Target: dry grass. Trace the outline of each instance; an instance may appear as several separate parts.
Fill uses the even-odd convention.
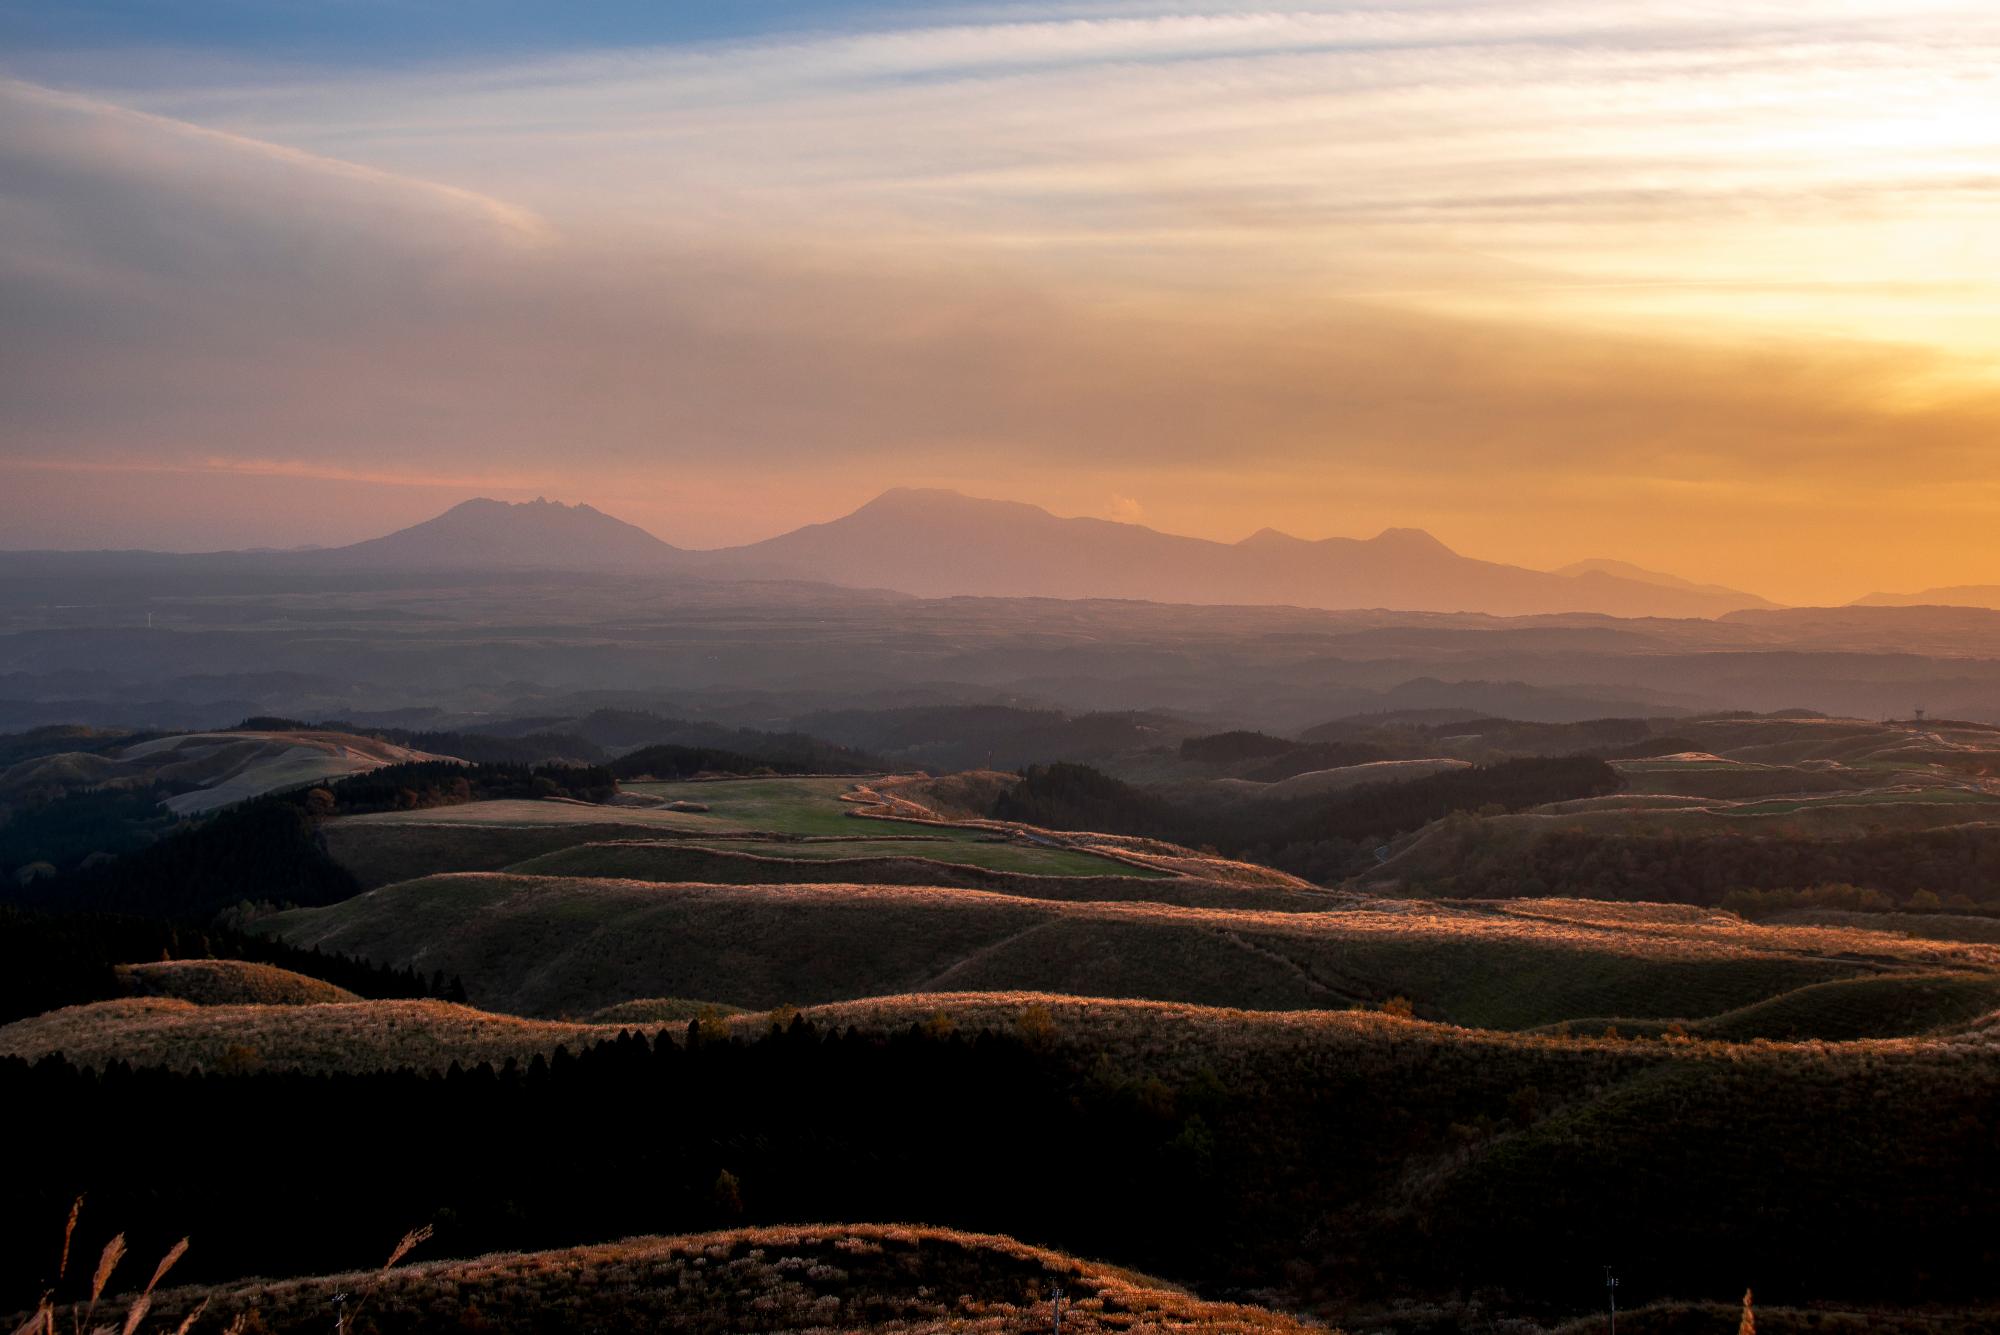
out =
[[[74,785],[130,781],[172,780],[201,785],[197,790],[173,796],[162,804],[179,816],[196,815],[264,794],[372,771],[390,764],[443,758],[353,734],[309,730],[179,734],[136,744],[104,754],[66,753],[26,760],[0,773],[0,792],[41,783]]]
[[[264,925],[292,942],[462,977],[475,1004],[522,1015],[583,1015],[638,996],[698,997],[759,1010],[905,992],[1029,990],[1267,1009],[1329,1009],[1409,997],[1420,1015],[1475,1027],[1526,1028],[1591,1015],[1702,1019],[1813,983],[1891,971],[1990,973],[2000,969],[2000,948],[1850,929],[1752,924],[1728,915],[1576,901],[1477,903],[1354,900],[1320,913],[1204,908],[1137,902],[1058,902],[961,889],[840,884],[724,886],[482,874],[436,876],[385,888],[330,907],[279,913]]]
[[[158,1295],[157,1307],[169,1317],[206,1303],[211,1323],[254,1314],[254,1328],[277,1335],[326,1329],[333,1294],[369,1283],[368,1321],[387,1335],[460,1330],[733,1331],[895,1331],[907,1335],[949,1331],[1012,1335],[1048,1330],[1050,1286],[1059,1281],[1065,1293],[1063,1327],[1077,1335],[1169,1329],[1200,1335],[1302,1335],[1322,1328],[1263,1308],[1203,1301],[1163,1282],[1005,1238],[922,1226],[832,1225],[753,1228],[672,1238],[639,1238],[603,1245],[410,1265],[374,1276],[351,1275],[179,1290]]]
[[[821,881],[954,886],[1004,891],[1017,886],[1033,892],[1057,880],[1083,883],[1058,898],[1139,897],[1145,893],[1108,884],[1120,880],[1151,880],[1149,875],[1083,854],[995,842],[893,842],[854,845],[856,856],[839,856],[849,845],[837,842],[740,844],[735,847],[710,847],[683,841],[620,840],[578,845],[533,858],[507,869],[530,874],[578,875],[727,884]]]
[[[874,846],[900,850],[896,854],[861,857],[829,856],[847,845],[837,843],[751,845],[740,851],[673,842],[624,840],[571,846],[503,869],[512,874],[718,885],[855,884],[976,889],[1018,897],[1064,901],[1144,901],[1192,907],[1264,909],[1287,912],[1314,911],[1345,903],[1347,896],[1331,891],[1308,892],[1129,871],[1115,875],[1094,874],[1090,867],[1104,867],[1103,860],[1069,852],[1005,845],[890,843]],[[1011,866],[1034,867],[1046,859],[1052,874],[1031,874]]]
[[[1769,920],[1775,923],[1787,925],[1861,928],[1914,938],[2000,945],[2000,918],[1941,913],[1865,913],[1837,910],[1794,910]]]
[[[1565,1054],[1565,1060],[1614,1064],[1759,1060],[1868,1063],[1901,1055],[1989,1060],[2000,1047],[2000,1015],[1942,1036],[1779,1041],[1729,1042],[1731,1029],[1750,1029],[1752,1017],[1733,1012],[1711,1023],[1680,1027],[1625,1019],[1591,1020],[1534,1032],[1470,1030],[1375,1009],[1269,1011],[1154,1001],[1109,999],[1027,991],[935,991],[871,997],[802,1008],[796,1012],[822,1027],[888,1032],[945,1022],[963,1034],[990,1029],[1058,1044],[1084,1059],[1106,1061],[1129,1073],[1175,1079],[1206,1069],[1236,1080],[1282,1053],[1348,1053],[1359,1066],[1390,1050],[1431,1048],[1481,1062],[1505,1060],[1509,1054]],[[658,999],[615,1006],[584,1023],[525,1020],[434,1001],[378,1001],[316,1007],[192,1006],[178,1001],[120,1001],[73,1007],[0,1028],[0,1055],[35,1059],[54,1052],[79,1065],[101,1067],[113,1061],[188,1069],[354,1073],[400,1069],[433,1070],[550,1055],[559,1044],[576,1049],[632,1031],[682,1033],[691,1019],[753,1039],[789,1017],[791,1010],[745,1011],[694,1001]],[[1797,1011],[1804,1000],[1793,994],[1769,1005]],[[1957,977],[1948,982],[1993,987],[1993,980]],[[1909,985],[1936,988],[1939,979],[1916,977]]]
[[[1085,852],[1144,869],[1228,884],[1310,890],[1310,883],[1269,867],[1197,852],[1157,840],[1080,831],[1053,831],[1018,823],[946,813],[964,810],[970,802],[968,782],[995,777],[976,773],[935,780],[926,776],[896,776],[857,785],[845,798],[855,804],[855,814],[871,819],[987,831],[1025,839],[1043,846]]]
[[[1985,1027],[2000,1010],[2000,977],[1990,974],[1896,973],[1813,984],[1712,1017],[1671,1023],[1616,1017],[1578,1019],[1557,1028],[1561,1031],[1593,1033],[1609,1029],[1635,1036],[1659,1036],[1677,1030],[1691,1036],[1738,1042],[1805,1039],[1836,1040],[1954,1034]]]
[[[586,1017],[589,1024],[626,1027],[639,1026],[683,1026],[694,1020],[726,1019],[749,1013],[739,1008],[696,999],[656,997],[634,999],[607,1007]]]
[[[128,1253],[124,1233],[116,1234],[103,1246],[91,1275],[87,1296],[81,1302],[59,1306],[54,1299],[55,1289],[44,1293],[26,1320],[7,1319],[17,1335],[108,1335],[115,1330],[121,1335],[137,1335],[154,1308],[156,1289],[189,1250],[190,1240],[184,1237],[165,1252],[142,1288],[125,1300],[127,1309],[121,1326],[97,1325],[94,1321],[112,1280]],[[53,1281],[59,1287],[69,1275],[77,1226],[85,1203],[80,1195],[69,1209],[63,1229],[59,1263]],[[198,1299],[184,1306],[173,1335],[186,1335],[208,1307],[207,1299]],[[232,1326],[229,1335],[240,1335],[240,1326]]]
[[[311,1005],[359,1001],[360,997],[334,984],[273,966],[236,960],[174,960],[118,966],[119,980],[133,995],[176,999],[200,1005]]]
[[[627,838],[650,832],[615,823],[615,808],[603,808],[607,823],[555,823],[504,825],[467,822],[373,822],[347,817],[326,822],[321,831],[330,855],[368,889],[422,876],[455,871],[497,871],[522,861],[574,845]]]
[[[1613,1059],[1617,1064],[1782,1062],[1851,1063],[1858,1069],[1896,1058],[1990,1060],[2000,1037],[2000,1027],[1939,1038],[1893,1038],[1834,1043],[1816,1040],[1738,1044],[1687,1034],[1665,1034],[1653,1039],[1588,1032],[1526,1033],[1464,1029],[1375,1010],[1266,1012],[1143,1001],[1112,1000],[1026,992],[892,995],[803,1009],[802,1014],[819,1025],[887,1033],[948,1018],[960,1032],[983,1028],[1045,1037],[1077,1052],[1112,1054],[1117,1065],[1131,1072],[1168,1076],[1206,1069],[1228,1079],[1275,1053],[1347,1051],[1357,1055],[1390,1048],[1431,1047],[1480,1060],[1499,1060],[1511,1053],[1561,1054],[1575,1062]],[[730,1020],[731,1028],[745,1035],[761,1033],[769,1018],[747,1014]]]
[[[66,1008],[0,1027],[0,1055],[31,1059],[57,1052],[76,1065],[100,1068],[116,1060],[183,1070],[341,1072],[402,1069],[443,1070],[455,1060],[469,1066],[485,1061],[527,1060],[565,1043],[573,1049],[635,1027],[633,1023],[585,1024],[521,1019],[431,1000],[393,1000],[314,1005],[198,1005],[178,999],[148,998],[104,1002]]]

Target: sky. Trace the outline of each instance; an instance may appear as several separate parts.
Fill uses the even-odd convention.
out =
[[[931,5],[792,2],[527,4],[512,0],[0,0],[0,547],[221,547],[349,542],[425,518],[471,495],[587,501],[686,547],[742,543],[845,512],[891,485],[943,486],[1232,541],[1268,525],[1311,538],[1422,526],[1466,554],[1545,568],[1608,556],[1797,602],[1841,602],[1867,593],[2000,579],[2000,6],[1979,0],[1397,0],[1264,7],[1217,0]]]

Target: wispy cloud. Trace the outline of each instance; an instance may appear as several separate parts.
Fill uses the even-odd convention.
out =
[[[1791,564],[1766,581],[1829,579],[1798,495],[1879,498],[1878,547],[1943,561],[1971,529],[1933,529],[1894,478],[1914,466],[1941,480],[1977,480],[2000,413],[2000,16],[1986,0],[1390,2],[1267,8],[1213,0],[1194,11],[1114,1],[896,10],[824,30],[689,45],[312,73],[221,64],[183,81],[115,56],[69,65],[65,89],[0,81],[0,378],[7,454],[26,467],[165,467],[399,490],[598,476],[664,513],[641,489],[759,487],[768,504],[710,507],[753,537],[895,480],[959,482],[1100,513],[1140,475],[1152,522],[1227,536],[1268,521],[1315,533],[1434,521],[1496,556],[1527,560],[1611,550],[1719,578],[1683,559]],[[1760,545],[1732,531],[1760,495],[1770,520]]]

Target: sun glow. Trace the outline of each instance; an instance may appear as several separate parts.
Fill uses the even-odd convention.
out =
[[[972,15],[836,12],[812,30],[382,65],[329,63],[300,78],[246,56],[165,79],[128,50],[11,71],[0,150],[21,299],[8,304],[11,461],[240,472],[342,488],[314,540],[362,537],[385,512],[417,519],[408,479],[491,478],[497,491],[575,493],[582,473],[631,498],[623,509],[690,546],[751,539],[833,514],[894,482],[949,485],[1095,513],[1110,495],[1181,531],[1231,537],[1270,524],[1327,534],[1420,524],[1493,558],[1546,565],[1608,553],[1802,600],[1843,600],[1882,584],[1995,581],[1987,452],[2000,412],[2000,14],[1984,3],[1396,3],[1265,12],[1216,0],[1198,10],[1047,3]],[[110,516],[139,504],[44,471],[0,510],[32,543],[53,510]]]

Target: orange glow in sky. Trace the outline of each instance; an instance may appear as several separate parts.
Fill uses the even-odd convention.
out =
[[[1423,526],[1467,554],[1543,567],[1605,555],[1799,602],[1842,602],[1871,591],[2000,580],[2000,8],[1950,0],[1521,0],[1173,8],[1140,1],[922,13],[694,41],[314,67],[133,49],[0,60],[0,339],[0,546],[212,546],[349,541],[417,520],[471,494],[585,499],[687,547],[747,541],[842,512],[890,485],[940,485],[1233,541],[1266,524],[1311,537]]]

